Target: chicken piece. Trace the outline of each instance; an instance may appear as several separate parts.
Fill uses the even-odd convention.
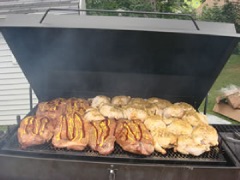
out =
[[[77,112],[81,115],[84,115],[86,111],[86,110],[90,108],[90,104],[87,100],[79,98],[69,98],[71,99],[67,99],[66,102],[65,112],[63,113],[72,113]]]
[[[158,106],[155,104],[146,103],[144,108],[148,114],[149,116],[153,116],[157,114],[157,111],[159,115],[160,115]]]
[[[146,119],[144,122],[144,124],[147,128],[149,130],[152,132],[153,131],[156,129],[165,129],[166,127],[166,125],[163,121],[161,116],[154,115],[156,116],[150,116],[147,118]]]
[[[116,139],[114,135],[115,135],[115,132],[116,124],[115,120],[110,119],[106,119],[106,120],[90,122],[90,128],[88,129],[90,136],[89,141],[89,145],[91,148],[92,149],[99,152],[99,154],[106,155],[111,153],[114,149],[114,144]]]
[[[141,98],[131,98],[129,102],[129,104],[133,105],[136,104],[141,104],[146,105],[144,104],[148,102],[147,101]]]
[[[124,118],[124,115],[122,109],[111,104],[103,104],[100,108],[99,110],[102,115],[109,118],[119,119]]]
[[[208,124],[207,117],[204,115],[195,111],[189,111],[187,112],[186,112],[182,119],[183,120],[187,121],[188,122],[194,127],[195,127],[202,124]]]
[[[27,116],[21,121],[20,126],[18,129],[18,140],[22,148],[24,149],[30,146],[43,144],[49,141],[50,141],[53,136],[54,128],[52,121],[48,117],[40,116]]]
[[[85,121],[95,121],[104,120],[105,118],[99,111],[99,110],[95,108],[91,108],[87,110],[83,118]]]
[[[209,146],[207,145],[205,145],[197,144],[191,136],[187,135],[180,135],[178,138],[176,147],[174,149],[175,153],[177,151],[183,154],[187,154],[186,155],[190,154],[196,156],[198,156],[204,153],[205,152],[210,150]]]
[[[111,103],[114,105],[120,106],[127,105],[131,98],[130,96],[115,96],[114,98],[113,96]]]
[[[101,107],[101,105],[108,103],[110,103],[111,98],[110,100],[110,98],[106,96],[100,95],[101,96],[97,96],[92,99],[92,101],[91,105],[93,108],[97,108]]]
[[[200,125],[198,126],[193,130],[192,135],[193,138],[196,143],[199,144],[214,146],[217,146],[218,144],[218,134],[216,130],[216,129],[209,125]]]
[[[163,114],[164,117],[167,118],[173,117],[178,118],[182,118],[184,115],[186,111],[195,111],[194,108],[190,105],[186,103],[182,102],[178,103],[176,103],[164,109]]]
[[[163,109],[167,107],[172,105],[172,103],[170,101],[158,98],[152,97],[154,98],[151,98],[147,99],[147,102],[152,104],[156,104],[160,109]]]
[[[130,105],[128,105],[123,108],[124,118],[126,118],[130,120],[139,119],[143,121],[148,117],[148,113],[143,109],[141,108],[137,108]]]
[[[191,125],[189,125],[191,124],[187,122],[182,120],[177,120],[173,121],[168,127],[167,125],[167,130],[172,133],[176,135],[191,135],[192,131],[193,130]]]
[[[170,125],[173,121],[180,120],[182,119],[176,118],[167,118],[163,117],[163,120],[166,125]]]
[[[64,148],[81,151],[82,150],[87,146],[89,139],[89,135],[87,131],[89,126],[88,122],[83,121],[81,115],[75,112],[76,113],[72,113],[60,116],[60,120],[56,128],[54,136],[52,140],[52,143],[54,147],[60,148]]]
[[[146,155],[150,155],[154,150],[153,141],[152,137],[150,133],[145,126],[140,120],[133,120],[131,121],[122,119],[122,120],[117,121],[117,125],[115,133],[116,141],[123,149],[123,150],[134,153],[139,154]]]
[[[166,150],[164,149],[168,149],[174,147],[175,143],[176,145],[177,140],[177,136],[172,133],[167,131],[167,129],[164,129],[158,128],[151,131],[151,133],[153,138],[154,144],[154,146],[155,150],[163,154],[166,154]]]
[[[38,107],[36,112],[36,116],[44,116],[50,118],[53,122],[53,126],[55,127],[57,125],[59,116],[65,111],[66,99],[60,98],[59,98],[46,102],[42,102],[38,104]]]

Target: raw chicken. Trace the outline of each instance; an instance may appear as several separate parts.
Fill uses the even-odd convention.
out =
[[[203,124],[208,124],[208,122],[206,116],[202,114],[195,111],[189,111],[187,112],[186,112],[182,119],[190,123],[193,127]]]
[[[144,122],[144,123],[148,130],[153,131],[156,129],[165,129],[166,127],[166,125],[163,121],[161,116],[154,115],[156,116],[150,116],[147,118],[146,119]]]
[[[93,121],[104,120],[105,118],[99,111],[99,110],[95,108],[91,108],[87,110],[85,114],[83,119],[86,121]]]

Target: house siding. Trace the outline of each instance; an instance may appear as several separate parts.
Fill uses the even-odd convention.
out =
[[[2,34],[0,34],[0,125],[7,125],[16,124],[16,116],[19,115],[23,117],[29,112],[30,108],[29,101],[30,103],[29,94],[29,84],[23,73],[21,69],[17,63]],[[38,100],[36,96],[33,91],[33,103],[34,107],[37,104]]]
[[[7,125],[16,124],[16,116],[19,115],[23,117],[28,113],[30,109],[29,90],[29,84],[17,62],[3,37],[0,32],[0,125]],[[79,5],[79,0],[0,0],[0,21],[4,20],[5,16],[9,14],[19,14],[17,13],[26,14],[32,13],[43,14],[48,8],[64,8],[77,9]],[[33,91],[33,107],[37,104],[38,100],[36,96]],[[66,14],[69,12],[53,12],[51,13],[58,14]],[[79,8],[82,8],[81,3]],[[85,1],[82,2],[85,3]]]

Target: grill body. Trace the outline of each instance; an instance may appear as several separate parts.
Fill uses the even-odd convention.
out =
[[[197,22],[199,29],[197,29],[191,21],[147,18],[78,16],[73,15],[61,16],[47,16],[41,24],[42,15],[12,15],[0,24],[1,31],[40,102],[50,100],[57,97],[81,97],[86,98],[101,95],[113,96],[121,94],[145,98],[154,96],[167,99],[173,102],[185,101],[189,103],[197,109],[201,103],[237,44],[239,36],[232,24]],[[217,126],[220,136],[220,146],[198,157],[181,155],[170,151],[164,156],[155,152],[152,156],[146,157],[126,153],[118,145],[110,156],[102,156],[88,149],[81,152],[69,151],[65,149],[53,149],[50,144],[36,146],[23,150],[19,148],[17,140],[17,126],[1,141],[0,160],[0,175],[2,179],[128,179],[140,179],[189,180],[196,179],[200,180],[211,179],[240,179],[240,169],[238,158],[238,147],[233,148],[225,140],[224,133],[232,133],[236,128],[240,130],[239,126]]]

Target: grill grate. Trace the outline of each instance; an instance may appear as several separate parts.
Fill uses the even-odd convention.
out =
[[[23,150],[19,146],[17,135],[16,131],[9,139],[7,143],[3,146],[2,150],[6,151],[10,153],[29,155],[41,157],[46,156],[46,157],[59,158],[75,159],[90,160],[96,160],[109,161],[120,162],[143,163],[156,163],[160,164],[162,163],[183,164],[212,165],[225,165],[227,162],[224,157],[222,149],[218,147],[211,148],[211,151],[205,153],[197,157],[190,155],[184,155],[179,153],[175,153],[172,149],[168,150],[166,155],[162,155],[161,153],[156,152],[156,151],[149,156],[138,155],[126,152],[120,146],[116,144],[114,151],[110,155],[104,156],[99,154],[88,147],[81,151],[77,151],[57,148],[53,147],[51,143],[47,143],[42,145],[33,146]]]

